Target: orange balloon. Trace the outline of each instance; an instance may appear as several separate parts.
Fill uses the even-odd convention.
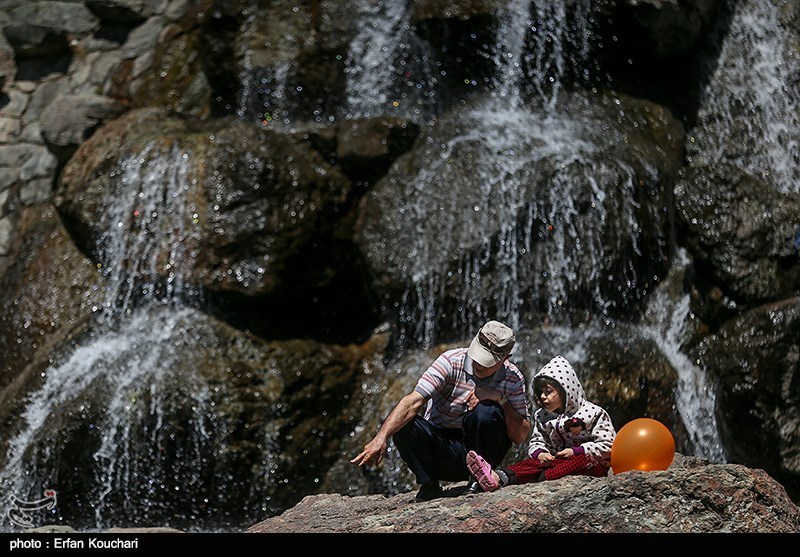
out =
[[[671,464],[674,458],[675,448],[674,438],[668,428],[658,421],[650,418],[639,418],[627,423],[618,431],[612,446],[611,457],[611,466],[614,474],[620,473],[632,470],[648,471],[657,470],[666,470]]]

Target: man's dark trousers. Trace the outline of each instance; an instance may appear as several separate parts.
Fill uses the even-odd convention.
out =
[[[468,480],[470,476],[466,464],[466,453],[473,449],[494,467],[499,465],[511,446],[511,441],[507,434],[504,412],[501,406],[495,402],[486,401],[478,404],[475,408],[464,415],[462,429],[435,427],[419,415],[395,433],[392,439],[401,457],[415,475],[418,484],[424,484],[434,480],[453,482]]]

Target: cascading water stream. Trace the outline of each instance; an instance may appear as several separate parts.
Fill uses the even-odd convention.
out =
[[[127,315],[144,300],[146,305],[156,301],[167,302],[183,300],[195,306],[199,301],[198,293],[186,285],[181,263],[190,260],[193,255],[187,252],[188,237],[192,232],[189,225],[198,215],[188,215],[186,199],[188,188],[188,153],[183,153],[174,144],[167,152],[158,152],[151,145],[136,156],[120,161],[118,174],[120,193],[108,213],[109,228],[103,234],[99,241],[100,260],[105,262],[105,274],[109,283],[103,314],[107,320],[119,321],[122,316]]]
[[[410,222],[418,223],[409,264],[411,283],[399,313],[407,339],[428,346],[437,338],[436,320],[443,310],[432,303],[447,281],[459,280],[439,275],[440,265],[454,253],[471,252],[462,256],[460,278],[464,301],[455,319],[459,321],[457,329],[472,330],[486,312],[486,272],[498,277],[502,285],[491,294],[499,312],[510,324],[517,325],[524,302],[520,286],[520,273],[528,273],[532,265],[546,277],[547,312],[557,315],[569,301],[569,292],[577,283],[592,292],[599,309],[609,305],[597,288],[599,266],[585,265],[586,260],[599,261],[605,248],[604,230],[610,221],[609,211],[616,211],[615,219],[636,230],[634,194],[638,177],[625,160],[596,161],[606,147],[584,133],[601,125],[580,113],[561,111],[557,102],[566,64],[565,46],[574,27],[580,30],[578,56],[587,56],[591,2],[577,2],[568,20],[563,2],[536,3],[535,13],[528,13],[528,2],[512,2],[501,10],[497,35],[504,41],[496,46],[496,83],[485,103],[463,114],[460,134],[448,140],[413,182],[420,184],[437,184],[452,178],[451,164],[463,164],[463,152],[471,149],[471,168],[475,213],[468,217],[475,225],[465,232],[457,223],[464,215],[441,213],[448,200],[432,204],[428,193],[422,190],[410,206]],[[547,251],[532,253],[531,240],[540,224],[547,223]],[[601,181],[619,182],[619,195],[624,204],[611,207]],[[578,198],[588,189],[594,211],[591,217],[579,217]],[[522,83],[544,81],[533,103],[521,93]],[[551,173],[546,184],[536,185],[541,167],[559,169]],[[535,30],[534,51],[524,55],[528,31]],[[630,251],[638,253],[636,234],[629,235]],[[523,66],[535,77],[534,81],[524,76]],[[497,231],[492,215],[501,215]],[[582,252],[582,261],[573,256],[578,249]],[[527,213],[527,219],[515,218],[519,213]],[[646,168],[651,164],[643,159],[639,164]],[[492,214],[479,210],[491,206]]]
[[[518,21],[528,21],[529,17],[528,10],[530,3],[524,0],[514,0],[502,6],[498,15],[499,22],[499,30],[497,34],[499,41],[495,46],[495,54],[494,63],[497,70],[497,76],[493,93],[496,98],[496,106],[504,106],[508,109],[514,109],[520,107],[521,99],[519,87],[522,74],[521,62],[525,46],[526,35],[529,25],[520,25]]]
[[[350,51],[346,61],[347,91],[347,114],[351,117],[372,117],[379,116],[387,112],[396,74],[396,59],[408,33],[408,12],[406,3],[393,1],[379,2],[368,0],[360,0],[355,4],[360,24],[358,31],[352,41]]]
[[[356,21],[355,30],[345,62],[345,102],[339,113],[340,117],[351,119],[376,117],[391,115],[422,123],[431,118],[437,111],[437,66],[436,55],[428,42],[419,39],[414,33],[411,23],[410,3],[393,1],[357,0],[353,3],[353,13]]]
[[[754,0],[735,2],[733,15],[715,70],[702,98],[699,121],[704,123],[689,146],[689,155],[699,162],[703,161],[710,165],[729,162],[772,185],[781,192],[800,192],[800,91],[796,79],[800,72],[800,62],[791,28],[781,21],[781,2]]]
[[[714,388],[709,382],[705,374],[682,350],[686,337],[686,328],[690,315],[689,293],[675,300],[665,290],[658,290],[652,296],[646,315],[646,324],[640,329],[644,336],[648,337],[654,341],[678,375],[676,398],[677,409],[685,425],[693,446],[695,455],[706,458],[717,463],[726,462],[726,454],[721,444],[715,413],[716,405]],[[690,262],[685,250],[680,249],[673,260],[673,269],[685,268]]]
[[[99,443],[93,455],[96,492],[79,494],[91,501],[97,527],[106,526],[116,510],[108,508],[108,495],[122,496],[123,506],[136,500],[137,510],[148,505],[147,495],[164,488],[164,479],[172,473],[161,462],[160,448],[164,442],[162,419],[166,394],[181,391],[186,407],[191,409],[192,441],[179,456],[188,470],[199,470],[211,418],[208,387],[197,377],[182,377],[176,374],[179,355],[174,345],[187,342],[186,324],[191,322],[193,310],[185,304],[198,299],[184,282],[185,262],[192,257],[185,252],[192,219],[185,206],[189,155],[174,146],[161,152],[151,148],[122,162],[111,178],[118,177],[115,204],[108,216],[109,227],[99,243],[104,272],[109,286],[100,305],[97,331],[62,363],[45,371],[43,384],[28,396],[19,434],[10,441],[2,476],[4,491],[24,498],[59,474],[55,470],[37,470],[38,461],[48,466],[49,445],[59,440],[58,415],[73,412],[86,412],[90,417],[89,430],[97,432]],[[191,473],[181,481],[191,485]]]
[[[263,23],[257,2],[252,2],[243,9],[243,13],[246,17],[243,23],[238,53],[241,62],[240,81],[241,85],[237,101],[237,115],[242,118],[254,118],[260,125],[275,127],[279,129],[290,129],[295,122],[290,105],[290,86],[288,82],[291,68],[289,58],[280,55],[284,52],[281,48],[274,48],[275,58],[269,66],[257,66],[254,60],[252,40],[254,35],[258,35],[256,27]],[[287,37],[285,43],[292,43]]]
[[[466,328],[473,328],[484,313],[484,274],[489,263],[502,285],[494,295],[506,320],[517,326],[523,301],[520,290],[520,275],[532,251],[530,242],[540,222],[548,223],[548,251],[537,259],[535,268],[545,276],[558,277],[547,282],[548,311],[556,315],[567,300],[570,286],[579,281],[589,285],[597,282],[597,267],[586,266],[573,257],[574,245],[580,244],[584,257],[600,258],[604,248],[603,227],[608,218],[604,194],[596,180],[605,173],[626,176],[619,186],[630,193],[634,187],[634,174],[621,162],[610,161],[607,168],[591,168],[587,162],[602,149],[582,137],[579,130],[592,123],[561,116],[550,116],[523,110],[507,111],[484,105],[469,115],[467,121],[482,123],[473,127],[465,126],[465,133],[451,141],[436,159],[420,173],[416,180],[419,184],[436,183],[450,174],[451,154],[465,145],[476,150],[472,171],[481,187],[475,194],[474,225],[465,232],[470,237],[460,237],[456,223],[448,224],[448,219],[461,219],[463,215],[441,214],[437,205],[421,202],[413,204],[411,222],[420,223],[410,271],[413,284],[407,299],[422,305],[403,307],[401,319],[416,327],[409,333],[424,344],[433,342],[436,337],[436,317],[440,310],[429,302],[441,288],[440,281],[455,279],[436,275],[440,261],[447,260],[448,252],[458,253],[467,245],[483,245],[477,252],[463,256],[461,277]],[[596,212],[590,226],[578,224],[576,196],[569,193],[577,187],[587,187],[592,191]],[[527,185],[535,179],[532,174],[539,161],[547,161],[562,170],[552,176],[548,187],[532,192]],[[528,214],[525,219],[501,218],[495,237],[491,236],[493,216],[479,208],[491,206],[495,214],[506,215]],[[629,203],[616,218],[635,226],[634,205]],[[432,244],[425,239],[438,236],[441,242]],[[535,194],[536,202],[528,202]],[[448,238],[446,231],[455,231]]]

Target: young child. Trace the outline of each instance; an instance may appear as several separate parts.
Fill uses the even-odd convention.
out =
[[[607,476],[609,470],[611,449],[616,435],[616,431],[608,414],[603,408],[587,400],[582,386],[571,364],[561,356],[556,356],[534,376],[534,399],[538,407],[534,415],[534,423],[529,445],[529,458],[505,467],[494,469],[476,452],[470,450],[466,459],[468,469],[484,491],[493,491],[505,485],[557,479],[567,475]]]

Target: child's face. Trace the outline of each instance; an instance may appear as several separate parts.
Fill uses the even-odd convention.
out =
[[[561,410],[563,407],[563,402],[557,390],[552,386],[548,384],[541,390],[540,399],[541,406],[550,412],[555,412]]]

